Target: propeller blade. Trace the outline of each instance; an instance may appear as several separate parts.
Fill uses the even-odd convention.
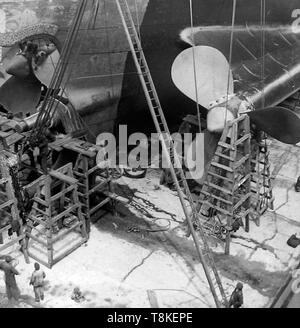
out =
[[[35,75],[42,83],[48,87],[49,87],[50,84],[55,71],[55,69],[59,61],[60,55],[57,49],[55,51],[48,55],[46,53],[46,56],[43,60],[42,56],[41,59],[40,57],[41,63],[34,63],[34,58],[33,61],[32,66],[34,67],[33,71]]]
[[[291,144],[297,144],[300,140],[300,120],[298,116],[292,111],[282,107],[271,107],[266,109],[257,110],[247,113],[249,115],[251,122],[255,124],[258,129],[263,131],[272,137],[284,143]]]
[[[232,94],[234,90],[233,76],[228,61],[222,53],[216,49],[208,46],[196,46],[196,47],[186,49],[178,55],[173,64],[171,72],[173,82],[180,91],[188,97],[198,103],[203,107],[208,108],[210,103],[228,94]],[[195,84],[197,85],[197,94],[196,91]],[[196,79],[197,83],[195,83],[195,76],[196,74]],[[229,88],[228,85],[228,76],[229,78]]]
[[[23,79],[14,77],[10,77],[0,88],[0,103],[6,110],[15,114],[21,112],[25,114],[30,113],[36,112],[36,107],[40,99],[41,95],[41,83],[33,79]]]

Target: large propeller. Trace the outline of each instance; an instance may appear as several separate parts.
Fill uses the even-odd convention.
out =
[[[234,93],[234,85],[232,72],[229,63],[223,54],[216,49],[208,46],[197,46],[185,50],[178,55],[173,64],[172,69],[172,79],[177,88],[188,97],[196,102],[200,105],[209,110],[207,117],[207,122],[208,130],[212,132],[221,132],[224,127],[225,122],[234,118],[234,112],[227,110],[226,103],[231,95]],[[300,142],[300,120],[295,113],[287,109],[280,107],[262,108],[258,108],[253,111],[248,113],[252,123],[260,130],[264,131],[269,135],[284,143],[293,144]]]
[[[41,99],[42,89],[42,85],[49,86],[59,59],[59,53],[56,47],[53,43],[46,41],[44,42],[40,41],[36,43],[35,42],[21,43],[12,47],[6,52],[1,69],[2,77],[1,75],[0,98],[0,104],[5,111],[17,114],[21,112],[24,114],[35,113],[38,105]]]

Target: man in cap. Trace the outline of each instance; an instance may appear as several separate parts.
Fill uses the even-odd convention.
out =
[[[20,296],[20,292],[16,282],[16,280],[15,276],[20,274],[19,273],[12,264],[13,258],[10,256],[0,256],[0,260],[5,260],[4,262],[0,262],[0,270],[4,271],[5,277],[6,293],[9,301],[13,300],[18,301]]]
[[[232,294],[229,301],[229,308],[233,307],[234,308],[240,308],[243,304],[243,294],[242,290],[243,288],[243,284],[239,282],[238,282],[235,289]]]
[[[40,300],[44,300],[44,292],[43,287],[44,289],[44,280],[46,276],[46,275],[43,270],[40,269],[40,267],[39,263],[35,263],[34,266],[35,270],[31,276],[30,285],[32,285],[34,290],[35,296],[35,300],[36,302],[40,302]]]

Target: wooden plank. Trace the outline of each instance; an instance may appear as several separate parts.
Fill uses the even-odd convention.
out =
[[[94,192],[99,190],[99,189],[104,187],[109,184],[108,183],[107,181],[102,181],[102,182],[96,185],[96,186],[89,190],[88,194],[90,195],[94,193]]]
[[[215,155],[221,157],[230,161],[234,161],[235,159],[222,153],[218,151],[217,152],[216,150]]]
[[[9,230],[10,228],[11,230],[11,225],[9,224],[3,227],[1,227],[0,232],[1,235],[2,233]]]
[[[13,131],[9,132],[0,131],[0,138],[4,139],[8,137],[14,133]]]
[[[58,179],[72,185],[76,184],[79,181],[76,179],[71,177],[56,171],[52,170],[53,171],[49,171],[51,172],[49,173],[51,177]]]
[[[46,243],[44,240],[43,240],[30,233],[27,233],[26,235],[35,241],[42,245],[46,248],[48,247],[47,241]]]
[[[224,165],[220,164],[216,162],[211,162],[211,165],[215,167],[217,167],[221,169],[225,170],[232,173],[233,171],[231,168]]]
[[[209,170],[207,174],[213,176],[217,178],[222,179],[225,181],[227,181],[233,183],[233,180],[224,176],[222,176],[214,172],[210,171]]]
[[[6,202],[5,203],[0,205],[0,210],[4,209],[6,207],[10,206],[14,204],[14,201],[12,200],[10,200]]]
[[[82,246],[82,245],[88,241],[86,240],[88,239],[80,237],[82,238],[82,240],[73,246],[73,247],[66,251],[62,254],[56,258],[53,259],[52,265],[54,265],[56,264],[67,256],[72,253],[78,248]]]
[[[38,197],[34,197],[33,200],[41,205],[45,207],[48,207],[48,205],[45,201]]]
[[[235,148],[231,146],[231,145],[220,141],[218,144],[220,146],[224,148],[231,149],[231,150],[235,150]]]
[[[37,211],[41,214],[45,216],[47,216],[47,213],[40,209],[36,206],[34,206],[31,208]]]
[[[4,246],[0,247],[0,252],[1,252],[6,249],[12,246],[16,243],[17,243],[23,239],[26,236],[22,235],[20,236],[16,238],[15,238],[6,244]]]
[[[246,162],[249,158],[250,156],[250,154],[246,155],[240,159],[240,160],[235,163],[234,163],[233,167],[236,169]]]
[[[63,145],[64,148],[67,149],[77,152],[83,155],[87,156],[91,158],[95,157],[96,153],[92,151],[87,150],[82,147],[81,147],[77,144],[73,142]]]
[[[246,135],[236,141],[235,144],[237,146],[249,139],[251,138],[251,134],[246,134]]]
[[[28,252],[28,256],[37,262],[38,262],[48,268],[51,269],[51,268],[50,264],[46,262],[40,258],[33,254],[29,251]]]
[[[117,201],[121,202],[126,204],[130,202],[131,201],[127,198],[121,196],[115,193],[109,192],[108,193],[108,197],[109,197],[114,200]]]
[[[10,136],[4,139],[5,142],[8,147],[14,144],[23,139],[24,139],[24,135],[23,137],[22,135],[18,133],[15,133]]]
[[[43,220],[36,216],[32,216],[32,218],[30,218],[31,221],[36,222],[40,224],[45,227],[47,227],[47,223],[46,218],[47,220],[48,216],[46,216],[45,220]]]
[[[232,193],[231,191],[226,189],[214,184],[215,183],[209,182],[205,182],[205,186],[206,185],[209,187],[211,187],[218,190],[222,191],[224,193],[231,195]]]
[[[252,174],[251,176],[251,173],[248,174],[240,180],[235,184],[233,190],[235,191],[237,189],[246,182],[247,182],[247,180],[251,178]]]
[[[220,201],[224,203],[229,205],[233,205],[231,201],[229,201],[217,196],[212,193],[207,192],[202,190],[201,193],[205,195]]]
[[[90,210],[89,214],[92,215],[103,206],[109,202],[110,201],[110,197],[108,197],[105,199],[100,203],[96,206]]]
[[[234,207],[233,211],[234,209],[234,211],[238,208],[246,201],[251,197],[251,192],[249,193],[243,197],[241,199]]]

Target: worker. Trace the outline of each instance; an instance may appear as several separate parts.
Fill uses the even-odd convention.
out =
[[[35,263],[34,266],[35,270],[32,275],[30,281],[30,285],[32,285],[34,290],[35,297],[35,301],[38,302],[40,302],[40,300],[44,300],[44,280],[46,276],[46,275],[43,270],[41,270],[39,263]]]
[[[6,292],[8,300],[11,301],[13,300],[18,301],[20,296],[20,292],[17,285],[15,277],[17,275],[19,275],[19,273],[12,264],[13,259],[12,257],[7,255],[8,256],[0,256],[0,260],[4,259],[5,261],[4,262],[0,262],[0,270],[4,271],[5,277]]]
[[[235,289],[232,294],[229,301],[229,308],[233,307],[234,308],[240,308],[243,304],[243,294],[242,290],[243,288],[243,284],[239,282],[238,282]]]

